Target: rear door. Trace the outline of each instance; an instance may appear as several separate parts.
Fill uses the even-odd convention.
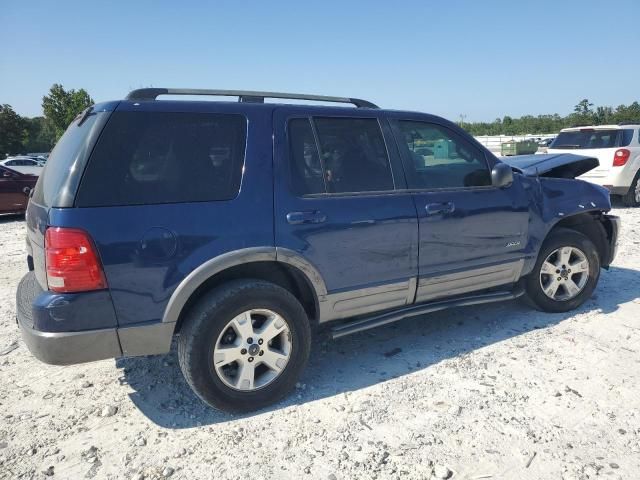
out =
[[[418,236],[416,212],[410,195],[403,191],[405,184],[400,162],[388,128],[378,112],[371,110],[358,110],[352,113],[343,109],[330,109],[321,115],[301,114],[299,108],[281,107],[275,113],[275,223],[276,247],[302,258],[316,268],[324,280],[328,295],[320,301],[320,321],[344,318],[412,303],[414,299]]]
[[[405,168],[409,188],[412,192],[419,218],[419,274],[416,302],[456,295],[515,282],[519,277],[528,249],[529,198],[517,175],[509,188],[496,188],[491,185],[490,165],[485,151],[452,125],[434,117],[398,114],[391,121]]]

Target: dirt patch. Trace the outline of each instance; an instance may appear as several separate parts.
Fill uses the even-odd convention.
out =
[[[127,479],[183,478],[280,479],[366,479],[491,478],[548,479],[637,478],[640,464],[640,209],[615,209],[623,221],[619,254],[611,270],[603,272],[595,295],[580,310],[566,314],[541,314],[518,302],[463,308],[421,317],[335,341],[314,344],[311,363],[295,392],[285,402],[251,415],[231,416],[207,408],[193,395],[181,377],[174,352],[165,356],[112,360],[67,367],[46,366],[33,358],[22,343],[15,322],[15,288],[26,270],[23,218],[0,218],[0,478]]]

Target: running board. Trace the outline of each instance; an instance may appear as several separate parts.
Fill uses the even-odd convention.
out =
[[[401,309],[369,317],[356,320],[342,324],[331,329],[331,337],[335,339],[355,333],[374,328],[402,320],[406,318],[448,309],[456,307],[498,302],[515,299],[523,295],[524,291],[521,287],[511,291],[501,291],[469,296],[449,300],[433,302],[405,307]]]

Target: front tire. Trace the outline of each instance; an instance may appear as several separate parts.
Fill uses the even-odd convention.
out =
[[[285,396],[295,385],[306,365],[309,356],[311,335],[309,322],[305,310],[291,293],[275,284],[258,280],[240,280],[231,282],[208,293],[188,312],[178,340],[178,351],[180,367],[187,382],[196,394],[208,405],[230,412],[243,412],[255,410],[276,402]]]
[[[543,244],[532,272],[528,276],[525,283],[525,291],[528,298],[538,309],[548,312],[566,312],[579,307],[591,296],[598,282],[600,270],[600,261],[597,249],[591,240],[581,233],[570,229],[559,228],[550,234]]]

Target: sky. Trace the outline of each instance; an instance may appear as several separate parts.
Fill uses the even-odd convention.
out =
[[[149,86],[280,91],[358,97],[388,108],[424,111],[456,120],[491,121],[498,117],[550,113],[569,114],[580,99],[587,98],[597,105],[617,105],[640,101],[640,0],[593,1],[502,1],[358,0],[178,1],[146,0],[121,2],[0,0],[0,104],[9,104],[22,116],[42,115],[41,100],[55,82],[69,89],[85,88],[95,101],[121,99],[132,89]]]

